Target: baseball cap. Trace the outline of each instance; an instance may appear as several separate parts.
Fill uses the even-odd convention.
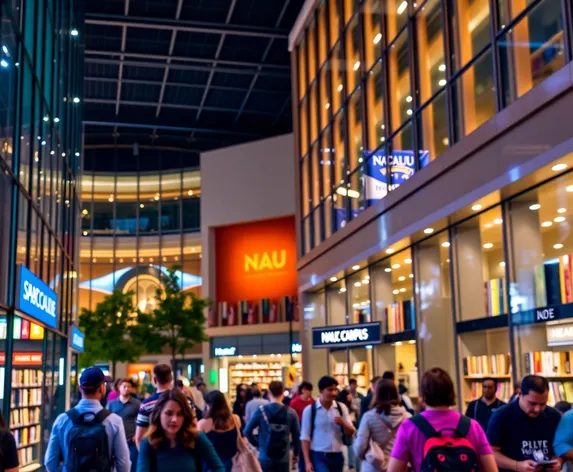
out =
[[[105,377],[103,372],[100,368],[96,367],[89,367],[82,372],[80,379],[80,386],[83,388],[97,388],[105,382]]]

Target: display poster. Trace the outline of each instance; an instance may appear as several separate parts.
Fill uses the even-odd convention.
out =
[[[57,309],[58,305],[56,293],[51,288],[24,266],[18,266],[19,274],[19,288],[16,300],[16,308],[21,311],[50,327],[57,328]]]

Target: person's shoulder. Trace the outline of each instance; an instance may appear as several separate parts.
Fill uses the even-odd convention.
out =
[[[298,421],[298,416],[296,412],[291,406],[287,406],[287,414],[291,416],[292,417],[296,418]]]
[[[550,419],[552,421],[556,421],[557,423],[561,420],[562,416],[560,412],[556,409],[550,406],[547,406],[544,412],[545,412],[546,417]]]

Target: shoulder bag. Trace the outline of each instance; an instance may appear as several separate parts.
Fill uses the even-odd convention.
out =
[[[263,472],[256,457],[243,440],[239,429],[234,419],[233,419],[237,433],[237,452],[233,458],[231,472]]]
[[[373,439],[371,434],[369,441],[368,449],[365,455],[366,462],[375,468],[380,471],[386,471],[389,463],[389,455],[384,452],[384,448]],[[385,445],[389,444],[392,446],[395,438],[397,429],[398,429],[399,425],[395,428],[390,428],[382,419],[378,414],[373,415],[380,421],[387,430],[388,436]]]

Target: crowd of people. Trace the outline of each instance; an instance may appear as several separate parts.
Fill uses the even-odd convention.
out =
[[[560,402],[554,407],[548,406],[549,382],[543,377],[534,374],[524,377],[514,397],[506,404],[497,397],[497,381],[488,377],[482,380],[482,396],[468,405],[465,415],[458,412],[454,385],[448,373],[439,367],[429,370],[422,375],[418,401],[416,406],[396,382],[392,371],[373,379],[367,395],[360,395],[354,379],[343,389],[333,377],[325,376],[318,381],[318,395],[313,398],[313,384],[302,381],[291,395],[287,393],[281,381],[273,381],[264,392],[256,384],[239,386],[233,407],[219,390],[210,391],[199,381],[192,389],[174,380],[169,365],[156,365],[153,372],[154,393],[140,400],[134,393],[132,383],[125,378],[116,382],[117,395],[110,395],[103,372],[97,367],[87,368],[80,377],[81,399],[75,407],[59,416],[54,422],[44,460],[47,472],[109,472],[287,472],[294,468],[301,472],[341,472],[348,470],[367,472],[509,471],[532,472],[569,470],[568,462],[573,460],[573,411],[568,403]],[[18,472],[18,455],[13,436],[6,430],[0,417],[0,471]]]

